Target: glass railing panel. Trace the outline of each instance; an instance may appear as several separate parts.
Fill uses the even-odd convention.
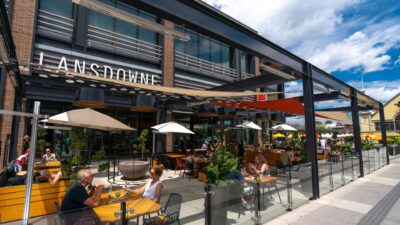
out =
[[[363,157],[363,161],[364,175],[366,175],[370,173],[371,172],[370,163],[370,152],[368,150],[364,150],[362,151]]]
[[[309,200],[312,196],[313,191],[312,186],[311,163],[304,163],[293,167],[292,171],[291,172],[291,184],[292,192],[291,196],[292,200],[292,208],[295,208],[309,201]]]
[[[256,181],[252,178],[246,178],[250,180],[245,180],[241,182],[237,181],[232,184],[229,184],[228,187],[218,187],[223,190],[212,191],[214,195],[211,199],[211,224],[232,224],[254,224],[256,216],[257,200],[257,185]],[[223,197],[225,200],[226,205],[219,205],[218,202],[219,200],[217,195],[224,195]],[[226,221],[222,218],[218,221],[217,217],[223,217],[223,215],[226,215]]]
[[[351,156],[352,158],[353,167],[354,171],[354,179],[358,179],[358,178],[360,175],[360,170],[359,157],[359,153],[355,152],[353,152]],[[364,169],[365,171],[365,168]]]
[[[344,184],[346,184],[354,180],[354,166],[353,157],[350,155],[342,157],[343,175],[343,180]]]
[[[290,185],[290,181],[289,170],[291,168],[286,168],[285,170],[281,171],[274,175],[269,178],[262,178],[265,179],[258,184],[260,189],[259,194],[259,206],[258,217],[261,224],[266,222],[276,217],[285,213],[289,204],[288,201],[288,185]]]
[[[328,162],[328,159],[324,159],[322,160],[318,160],[319,182],[320,194],[321,196],[326,194],[330,192],[332,189],[332,176],[331,171],[332,173],[330,159]]]
[[[342,164],[341,160],[342,160],[340,156],[331,157],[331,159],[332,174],[333,188],[334,190],[342,186],[343,182],[342,184]]]
[[[374,149],[370,150],[368,150],[369,154],[370,171],[371,172],[375,171],[376,170],[375,159],[376,150]]]

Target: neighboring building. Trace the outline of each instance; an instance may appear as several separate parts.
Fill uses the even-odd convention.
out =
[[[361,111],[359,112],[360,116],[360,129],[362,133],[367,133],[376,131],[375,130],[375,125],[372,121],[372,117],[375,113],[375,111],[371,110],[367,110],[369,111]]]
[[[384,103],[385,118],[385,122],[386,130],[388,135],[398,135],[400,131],[400,108],[396,105],[400,100],[400,93],[399,93],[391,99],[385,104]],[[381,127],[379,122],[380,118],[379,117],[379,113],[375,113],[372,117],[371,120],[374,125],[372,125],[376,128],[374,130],[378,132],[382,131],[381,130]]]

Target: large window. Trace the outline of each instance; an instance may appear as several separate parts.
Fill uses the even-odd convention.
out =
[[[231,63],[230,64],[231,59],[230,48],[229,46],[218,41],[202,35],[196,32],[186,29],[185,32],[190,36],[190,40],[185,42],[177,39],[175,41],[175,51],[195,57],[204,60],[209,61],[216,64],[220,64],[227,67],[230,67]],[[176,26],[177,30],[183,31],[182,27]]]
[[[69,18],[72,18],[72,1],[60,0],[40,0],[39,8],[42,10],[61,16]]]
[[[399,130],[400,127],[397,126],[400,126],[400,121],[397,121],[395,125],[395,122],[391,121],[392,122],[385,122],[385,126],[387,131],[395,131]],[[381,131],[381,127],[380,122],[375,122],[375,125],[376,131]]]
[[[241,71],[242,73],[246,73],[250,74],[251,72],[251,62],[252,56],[250,54],[241,51],[240,54],[240,61]]]
[[[100,28],[126,36],[138,39],[153,44],[157,44],[157,34],[154,32],[149,30],[132,24],[124,21],[118,20],[90,9],[89,14],[89,24]],[[143,18],[153,22],[157,22],[157,18],[156,16],[119,1],[111,0],[99,0],[102,2],[139,16]]]

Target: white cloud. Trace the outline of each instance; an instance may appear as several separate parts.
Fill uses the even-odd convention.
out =
[[[361,0],[343,0],[329,1],[311,0],[307,1],[297,0],[275,1],[255,0],[248,1],[237,0],[204,0],[209,4],[217,8],[247,25],[257,30],[261,35],[274,42],[284,47],[289,48],[298,45],[304,40],[318,37],[322,35],[329,35],[333,33],[336,25],[342,23],[342,18],[340,11],[345,8],[359,2]]]
[[[375,26],[376,30],[370,33],[370,27],[366,30],[356,32],[347,38],[340,41],[331,43],[326,46],[321,48],[317,48],[309,58],[311,62],[329,72],[338,71],[344,71],[352,69],[358,70],[358,72],[365,73],[384,70],[391,60],[391,56],[387,53],[390,49],[396,47],[400,42],[400,26],[398,23],[393,25],[394,21],[385,21],[387,22]]]
[[[361,0],[346,0],[328,1],[312,0],[306,1],[296,0],[267,1],[263,0],[203,0],[258,31],[263,36],[275,43],[290,50],[328,72],[339,71],[345,71],[351,69],[359,73],[365,73],[383,70],[392,65],[391,56],[387,53],[390,49],[399,47],[400,39],[400,28],[399,17],[383,20],[376,19],[380,15],[361,15],[350,20],[344,20],[343,13],[347,10],[355,10],[365,2]],[[379,12],[383,15],[387,12]],[[396,62],[400,65],[400,59]]]
[[[400,93],[400,79],[396,80],[388,81],[380,81],[364,82],[364,89],[366,94],[381,102],[385,103],[399,93]],[[360,90],[361,88],[361,83],[357,81],[352,81],[348,82],[350,85],[355,87]]]

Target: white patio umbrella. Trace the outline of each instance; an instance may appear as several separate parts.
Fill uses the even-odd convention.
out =
[[[250,129],[261,130],[262,128],[253,122],[251,121],[246,121],[243,123],[235,126],[238,128],[246,128]]]
[[[132,131],[134,129],[109,116],[89,108],[81,109],[72,110],[55,115],[48,118],[44,120],[39,121],[45,123],[58,124],[68,126],[78,126],[87,128],[107,131],[122,130],[128,130]]]
[[[270,129],[274,130],[279,131],[297,131],[297,129],[286,124],[282,124],[274,126]]]
[[[156,125],[150,128],[153,129],[153,147],[152,152],[154,155],[155,145],[155,134],[157,133],[161,133],[165,134],[170,133],[175,133],[190,134],[194,134],[194,132],[175,122],[171,121],[172,122],[168,122]]]

